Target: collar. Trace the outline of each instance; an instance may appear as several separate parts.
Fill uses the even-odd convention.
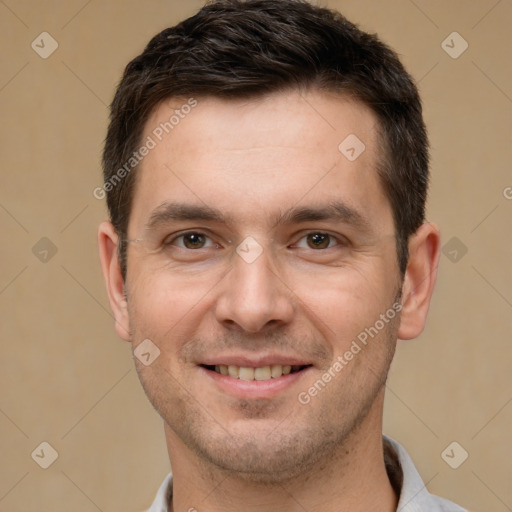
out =
[[[396,512],[467,512],[466,510],[449,501],[429,493],[418,472],[407,452],[398,442],[387,436],[383,435],[384,458],[387,472],[391,483],[396,492],[400,497]],[[172,473],[168,473],[158,491],[153,503],[147,512],[168,512],[168,504],[172,499]]]

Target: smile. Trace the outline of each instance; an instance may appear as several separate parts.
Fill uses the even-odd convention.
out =
[[[236,379],[248,381],[262,381],[279,378],[285,375],[298,372],[306,368],[311,365],[286,365],[274,364],[255,368],[249,367],[243,367],[232,365],[200,365],[209,370]]]

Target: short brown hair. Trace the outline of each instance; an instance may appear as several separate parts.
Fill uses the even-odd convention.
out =
[[[429,173],[428,141],[417,88],[395,53],[375,36],[362,31],[336,11],[314,6],[303,0],[218,0],[209,2],[195,15],[170,28],[164,30],[153,38],[142,53],[127,65],[111,106],[110,120],[103,156],[104,179],[107,184],[129,159],[140,144],[144,126],[150,114],[161,101],[173,97],[193,97],[251,98],[283,90],[312,87],[332,92],[347,94],[369,106],[378,118],[383,151],[382,160],[377,163],[377,171],[392,208],[396,232],[397,253],[400,272],[404,273],[407,265],[409,236],[415,232],[424,220]],[[107,192],[107,204],[112,222],[122,242],[126,237],[135,181],[134,171],[129,173]],[[126,276],[126,244],[120,243],[119,254],[124,279]]]

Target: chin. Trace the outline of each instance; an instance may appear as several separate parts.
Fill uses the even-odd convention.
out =
[[[221,470],[230,476],[242,480],[254,483],[267,484],[282,484],[308,474],[323,458],[331,456],[337,441],[333,439],[329,441],[318,435],[318,431],[310,432],[304,430],[283,435],[283,430],[279,431],[279,427],[271,432],[260,432],[259,436],[254,431],[236,435],[221,436],[217,439],[201,436],[192,442],[196,446],[194,450],[200,459],[208,461],[211,466]]]

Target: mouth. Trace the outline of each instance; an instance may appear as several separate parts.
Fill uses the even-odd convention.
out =
[[[209,365],[201,364],[200,366],[210,371],[236,379],[248,381],[268,381],[273,379],[277,379],[285,375],[301,372],[313,365],[282,365],[278,364],[259,367],[255,368],[251,367],[243,367],[231,365]]]

